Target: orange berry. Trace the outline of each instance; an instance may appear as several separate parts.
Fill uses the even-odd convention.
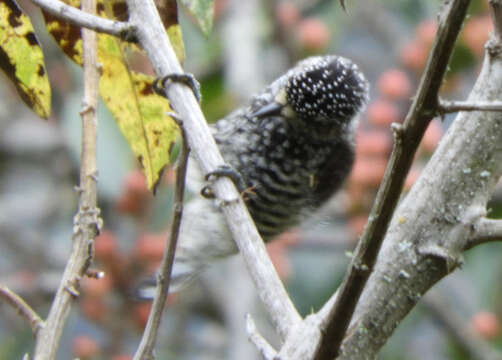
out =
[[[287,28],[291,27],[297,23],[301,19],[301,14],[297,6],[290,2],[282,2],[277,5],[276,10],[276,14],[277,20],[283,27]]]
[[[409,97],[411,92],[411,84],[407,74],[400,70],[396,69],[392,69],[383,73],[380,77],[378,81],[378,89],[382,94],[391,98],[397,98],[397,99]]]
[[[350,181],[358,185],[364,186],[368,186],[377,187],[380,183],[384,175],[386,167],[387,161],[384,157],[361,157],[356,160],[350,177]]]
[[[359,131],[357,135],[357,139],[356,156],[373,155],[387,155],[391,148],[391,140],[388,134],[380,130],[375,131]]]
[[[404,188],[405,191],[409,191],[418,179],[420,174],[420,170],[416,167],[413,166],[410,170],[407,176],[405,181]]]
[[[164,251],[166,247],[166,240],[167,236],[164,234],[157,234],[147,233],[142,235],[137,239],[135,249],[135,256],[139,259],[146,262],[152,261],[157,262],[161,260]]]
[[[291,265],[288,254],[286,246],[280,242],[278,243],[274,241],[270,243],[267,247],[268,252],[271,259],[278,274],[281,279],[287,279],[291,274]]]
[[[467,46],[478,56],[483,56],[485,43],[488,41],[490,32],[493,30],[493,25],[489,16],[484,16],[482,17],[474,17],[469,19],[464,28],[463,35],[462,37]]]
[[[117,255],[118,249],[117,238],[115,234],[111,231],[105,230],[95,239],[94,246],[95,254],[98,259],[104,260],[113,258]]]
[[[88,336],[84,335],[79,335],[73,339],[72,348],[75,356],[82,359],[94,357],[98,355],[100,351],[99,345],[95,340]]]
[[[327,47],[329,43],[331,36],[329,29],[323,21],[317,18],[308,18],[301,21],[298,28],[300,41],[303,46],[308,49],[313,50],[321,50]]]
[[[475,314],[471,319],[471,326],[473,329],[475,331],[485,339],[493,339],[499,336],[501,327],[499,318],[492,312],[486,311],[482,311]]]
[[[425,67],[429,54],[428,48],[422,44],[416,41],[405,44],[400,53],[400,59],[403,64],[407,67],[417,72],[421,72]]]
[[[433,153],[443,134],[443,131],[440,124],[437,120],[433,120],[429,125],[426,131],[422,140],[421,146],[423,150],[427,153]]]
[[[119,355],[115,355],[110,359],[113,360],[131,360],[134,358],[130,355],[122,354],[117,354]]]
[[[348,226],[351,232],[354,236],[357,236],[361,235],[363,231],[368,219],[367,215],[354,215],[356,216],[351,216],[348,221]]]
[[[384,100],[377,100],[369,105],[367,112],[369,121],[373,124],[379,126],[387,126],[394,122],[399,122],[400,118],[399,111],[396,105],[391,102]]]
[[[136,171],[131,172],[126,176],[125,181],[125,188],[126,192],[130,192],[141,195],[149,193],[147,186],[146,178],[144,174],[139,170],[134,170]]]
[[[134,306],[133,311],[133,313],[134,319],[137,325],[142,329],[145,327],[151,310],[152,304],[151,302],[141,302],[143,303],[138,303]]]
[[[431,48],[434,42],[437,33],[438,25],[437,21],[430,19],[432,20],[426,20],[421,22],[418,26],[417,30],[416,30],[418,41],[425,46],[427,50]]]
[[[92,278],[86,277],[82,279],[82,287],[86,296],[99,297],[103,296],[111,290],[113,286],[113,280],[111,276],[106,275],[99,279]]]
[[[80,307],[83,314],[88,318],[95,321],[99,321],[103,319],[108,310],[106,305],[102,298],[96,297],[84,297],[80,303]]]

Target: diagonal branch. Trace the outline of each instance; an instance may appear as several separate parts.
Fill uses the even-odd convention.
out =
[[[286,337],[288,333],[301,319],[297,312],[276,272],[244,203],[232,182],[228,179],[223,177],[218,179],[213,186],[216,195],[221,201],[221,210],[225,217],[230,230],[245,261],[251,276],[257,288],[262,301],[282,339]],[[175,83],[166,90],[168,96],[177,112],[183,120],[188,143],[194,154],[197,161],[205,173],[211,172],[224,163],[210,132],[199,105],[190,89],[182,85]],[[182,73],[182,68],[178,61],[152,1],[128,0],[131,24],[136,27],[138,39],[151,61],[158,76],[162,76],[172,73]]]
[[[444,12],[440,18],[438,33],[425,70],[412,105],[402,127],[396,128],[394,148],[382,183],[380,187],[363,234],[359,242],[348,270],[340,288],[334,305],[331,309],[323,325],[323,334],[320,346],[314,358],[317,360],[332,359],[336,357],[358,301],[369,276],[373,269],[379,251],[394,211],[399,199],[406,176],[411,166],[414,155],[429,123],[437,108],[438,100],[438,95],[456,39],[459,33],[469,5],[470,0],[457,0],[445,3]]]
[[[0,298],[2,299],[16,309],[20,316],[27,320],[30,325],[32,329],[33,334],[36,336],[39,330],[44,326],[44,322],[39,316],[23,299],[8,288],[4,286],[0,286]]]
[[[58,0],[32,0],[33,3],[37,5],[45,11],[66,21],[74,25],[94,30],[98,32],[110,34],[127,40],[131,40],[130,34],[132,34],[133,30],[129,23],[111,20],[100,17],[66,4]]]
[[[185,181],[189,151],[190,151],[183,135],[182,148],[176,175],[174,214],[171,226],[169,238],[169,244],[163,256],[157,280],[156,292],[152,307],[140,345],[134,357],[135,360],[140,360],[154,359],[153,354],[159,328],[169,289],[171,274],[181,222],[183,211],[183,203],[185,187]],[[183,128],[181,123],[181,128],[183,133]]]

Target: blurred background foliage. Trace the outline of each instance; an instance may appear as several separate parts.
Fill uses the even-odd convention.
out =
[[[435,37],[439,0],[347,1],[347,14],[335,0],[215,0],[213,33],[205,37],[185,10],[180,7],[180,17],[187,55],[184,68],[196,75],[202,86],[202,109],[211,123],[228,113],[302,57],[318,54],[334,53],[354,59],[372,83],[370,104],[362,117],[358,133],[357,161],[344,191],[331,200],[322,212],[299,227],[284,234],[267,248],[294,301],[303,315],[319,308],[339,284],[352,250],[364,225],[393,144],[389,124],[403,121]],[[77,197],[73,189],[78,180],[82,86],[82,70],[67,60],[44,30],[39,11],[27,0],[19,2],[30,15],[43,45],[53,91],[53,115],[48,122],[36,118],[21,102],[5,77],[0,88],[0,281],[25,298],[42,316],[46,315],[68,254]],[[151,303],[136,301],[133,295],[138,282],[155,272],[166,244],[172,204],[173,169],[167,170],[155,198],[147,190],[145,181],[127,145],[105,106],[99,108],[98,164],[99,168],[99,201],[105,225],[102,235],[96,240],[96,267],[107,272],[104,280],[84,279],[82,295],[72,310],[58,358],[129,360],[136,349]],[[502,347],[500,320],[502,313],[502,274],[500,244],[487,244],[466,253],[464,266],[435,287],[435,292],[425,297],[401,325],[381,353],[381,359],[469,359],[468,354],[452,330],[445,326],[445,306],[461,319],[462,326],[484,337],[493,347]],[[257,352],[247,343],[243,314],[252,313],[264,335],[273,339],[273,332],[239,257],[235,257],[215,266],[189,289],[169,297],[157,352],[159,359],[259,359]],[[447,99],[465,99],[481,66],[485,42],[492,27],[486,0],[473,0],[441,94]],[[0,306],[0,359],[18,359],[33,346],[33,337],[26,323],[8,306]],[[405,186],[409,190],[455,115],[433,121],[425,136]],[[500,189],[489,206],[494,217],[502,212]],[[143,58],[134,65],[150,69]]]

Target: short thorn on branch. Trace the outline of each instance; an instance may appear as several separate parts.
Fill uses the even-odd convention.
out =
[[[441,116],[445,114],[463,111],[502,111],[502,101],[485,102],[481,101],[472,102],[466,101],[450,101],[439,99],[437,107],[437,113]]]
[[[88,268],[85,273],[85,276],[89,278],[97,279],[101,279],[105,276],[105,272],[100,270]]]

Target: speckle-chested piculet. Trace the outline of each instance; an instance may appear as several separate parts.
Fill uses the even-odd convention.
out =
[[[213,135],[224,159],[239,175],[245,191],[245,202],[261,236],[268,241],[288,228],[296,225],[309,213],[317,209],[340,189],[352,168],[355,150],[355,132],[359,115],[368,101],[369,85],[364,76],[353,62],[340,56],[330,55],[307,58],[288,71],[251,99],[250,103],[238,109],[212,126]],[[176,290],[214,260],[238,252],[216,201],[209,200],[201,196],[196,196],[185,205],[170,289]],[[187,183],[202,187],[203,177],[192,159],[189,164]]]

